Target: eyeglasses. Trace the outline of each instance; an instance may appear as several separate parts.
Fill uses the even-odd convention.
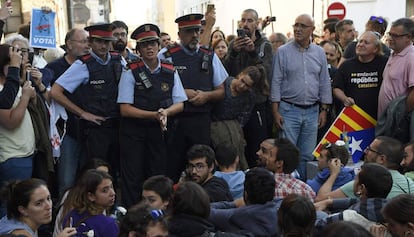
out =
[[[377,151],[373,149],[369,146],[368,145],[365,149],[366,151],[370,151],[375,153],[379,155],[382,155],[382,153]]]
[[[293,28],[300,29],[305,29],[313,26],[311,25],[307,25],[300,23],[294,23],[296,24],[292,25]]]
[[[371,21],[375,21],[379,23],[379,24],[383,24],[385,21],[385,19],[381,17],[373,16],[372,16],[368,19]]]
[[[71,41],[79,43],[84,44],[88,43],[88,40],[69,40]]]
[[[189,163],[191,164],[188,164],[186,168],[191,171],[195,168],[197,172],[201,171],[207,166],[201,163],[194,164],[196,165]]]
[[[409,35],[409,33],[400,34],[396,34],[389,32],[387,34],[388,37],[394,38],[392,39],[399,38]]]

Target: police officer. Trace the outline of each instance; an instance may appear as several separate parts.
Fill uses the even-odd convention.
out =
[[[51,97],[68,110],[74,113],[80,120],[80,135],[83,139],[81,142],[85,144],[87,149],[88,158],[98,158],[108,162],[113,166],[119,159],[119,113],[119,107],[116,102],[118,89],[118,84],[122,71],[121,56],[117,53],[109,52],[111,41],[117,39],[112,36],[113,25],[109,24],[99,24],[86,27],[85,29],[89,34],[88,40],[92,51],[76,60],[56,81],[52,87],[51,92]],[[80,102],[75,103],[67,98],[64,93],[65,90],[72,94],[78,89],[81,96]]]
[[[167,118],[182,111],[184,107],[183,103],[187,98],[179,76],[175,71],[171,62],[159,60],[157,56],[160,45],[160,29],[154,24],[145,24],[140,26],[132,33],[131,38],[137,40],[137,47],[142,59],[128,65],[129,70],[123,72],[119,86],[118,101],[122,118],[120,128],[121,160],[122,200],[123,204],[128,207],[136,203],[140,199],[143,183],[146,178],[159,174],[166,174],[167,160],[167,145],[164,139],[164,135],[167,131]]]
[[[205,48],[199,45],[202,14],[189,14],[176,19],[175,22],[178,23],[180,43],[162,49],[158,56],[172,61],[179,74],[186,92],[188,99],[184,104],[184,111],[177,118],[175,125],[173,134],[170,138],[169,153],[168,175],[175,181],[177,181],[181,172],[184,168],[186,163],[186,152],[193,144],[203,144],[210,145],[210,127],[211,121],[210,114],[212,102],[220,100],[224,98],[224,89],[223,82],[228,76],[226,71],[219,58],[215,55],[211,49]]]

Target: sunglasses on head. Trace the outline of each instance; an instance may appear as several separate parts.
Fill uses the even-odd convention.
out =
[[[385,19],[381,17],[373,16],[372,16],[368,19],[371,21],[375,21],[381,24],[383,24],[385,21]]]

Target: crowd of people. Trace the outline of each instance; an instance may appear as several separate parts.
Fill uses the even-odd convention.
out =
[[[365,32],[357,36],[352,20],[326,19],[321,42],[314,34],[316,24],[310,15],[302,14],[294,19],[292,39],[278,32],[267,36],[261,30],[269,24],[268,16],[262,21],[255,9],[246,9],[241,14],[237,35],[227,35],[216,26],[215,9],[210,7],[205,14],[187,14],[176,19],[179,41],[175,42],[155,24],[142,24],[130,33],[126,22],[117,21],[68,30],[65,39],[64,54],[48,53],[43,49],[31,49],[28,42],[30,25],[23,25],[16,34],[7,35],[0,47],[0,235],[36,237],[97,236],[145,236],[149,237],[246,236],[268,237],[285,236],[340,236],[405,237],[414,236],[414,145],[414,127],[410,120],[414,105],[414,45],[414,21],[409,18],[396,19],[388,30],[388,22],[384,17],[372,16],[367,20]],[[364,151],[364,164],[358,169],[348,168],[350,152],[345,141],[323,144],[318,158],[311,154],[342,108],[356,104],[373,120],[378,120],[375,138]],[[318,172],[312,177],[307,171],[307,163],[317,160]],[[4,5],[0,10],[0,28],[10,14]],[[137,45],[133,50],[127,47],[128,35]]]

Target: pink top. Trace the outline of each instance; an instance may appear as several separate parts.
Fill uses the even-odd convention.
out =
[[[387,63],[383,73],[383,81],[380,90],[378,100],[378,116],[380,116],[386,109],[390,101],[402,95],[407,95],[410,87],[414,86],[414,46],[410,45],[403,50],[399,53],[392,53]]]

